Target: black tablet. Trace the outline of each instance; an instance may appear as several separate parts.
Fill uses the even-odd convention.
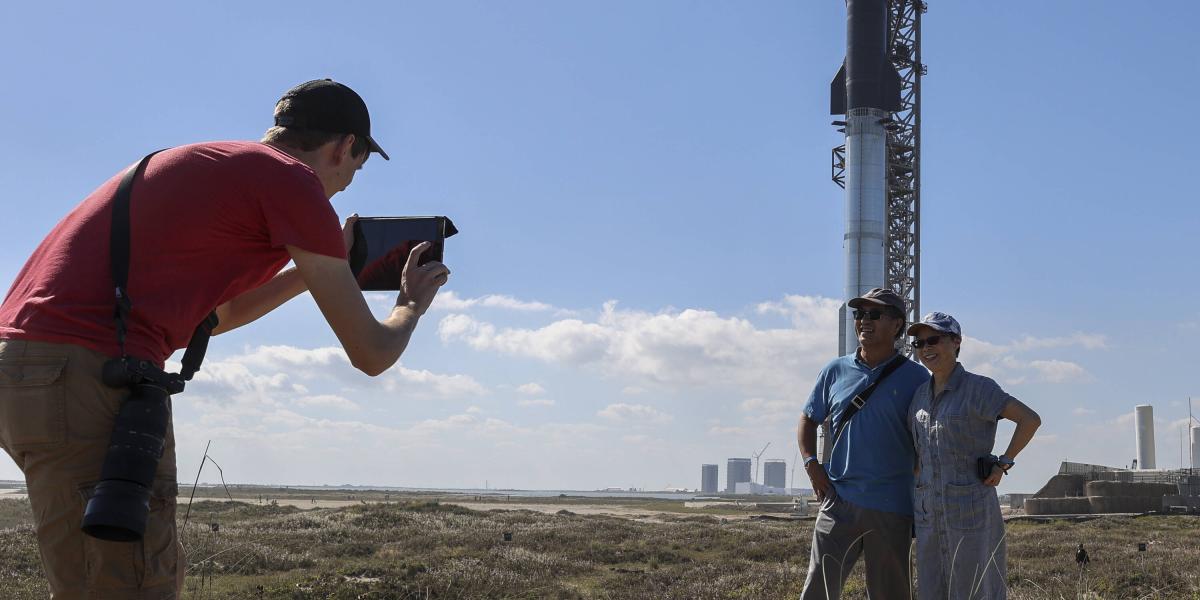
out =
[[[433,243],[421,256],[418,264],[443,260],[445,238],[455,235],[458,231],[449,218],[442,216],[426,217],[360,217],[354,225],[354,243],[349,254],[350,265],[361,289],[365,291],[396,291],[400,289],[402,272],[412,247],[425,240]]]

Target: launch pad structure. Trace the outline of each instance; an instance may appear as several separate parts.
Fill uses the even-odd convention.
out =
[[[920,321],[920,202],[921,78],[928,72],[921,60],[921,17],[929,7],[923,0],[883,0],[887,12],[885,56],[899,78],[899,105],[879,120],[886,137],[884,184],[886,214],[883,247],[883,286],[891,289],[903,298],[907,307],[906,322]],[[838,107],[836,97],[845,93],[845,81],[840,72],[832,85],[831,114],[847,114],[847,121],[833,121],[844,134],[849,123],[863,107]],[[832,180],[844,190],[847,186],[847,143],[832,150]],[[843,316],[839,339],[839,354],[844,355],[854,350],[853,325]],[[860,273],[852,273],[848,265],[848,279],[853,278],[860,288],[859,295],[874,286]],[[854,40],[848,40],[847,61],[852,60]],[[847,243],[851,242],[851,231],[847,231]],[[863,4],[874,4],[868,1],[855,0]]]

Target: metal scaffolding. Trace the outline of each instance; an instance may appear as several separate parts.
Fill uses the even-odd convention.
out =
[[[887,149],[888,164],[887,235],[885,250],[886,285],[904,298],[907,309],[906,320],[911,323],[920,319],[920,79],[928,71],[921,61],[920,38],[920,17],[928,8],[923,0],[889,0],[889,42],[888,53],[901,79],[901,109],[893,113],[886,127],[888,132]],[[832,149],[832,181],[845,189],[845,144]]]

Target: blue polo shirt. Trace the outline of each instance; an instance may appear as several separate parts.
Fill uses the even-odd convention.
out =
[[[909,408],[916,389],[930,378],[928,370],[908,359],[886,378],[849,422],[834,445],[831,457],[825,467],[838,495],[853,504],[876,510],[909,515],[913,512],[912,498],[916,457],[908,420]],[[809,419],[820,423],[832,415],[831,432],[835,430],[852,398],[876,380],[891,359],[872,369],[859,359],[856,353],[832,360],[820,373],[803,411]]]

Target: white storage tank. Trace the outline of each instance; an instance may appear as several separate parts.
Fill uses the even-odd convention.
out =
[[[1191,449],[1192,461],[1190,467],[1194,469],[1200,468],[1200,426],[1193,425],[1191,428]]]
[[[1137,405],[1135,409],[1135,438],[1137,453],[1137,469],[1156,469],[1153,415],[1153,407],[1149,405]]]

